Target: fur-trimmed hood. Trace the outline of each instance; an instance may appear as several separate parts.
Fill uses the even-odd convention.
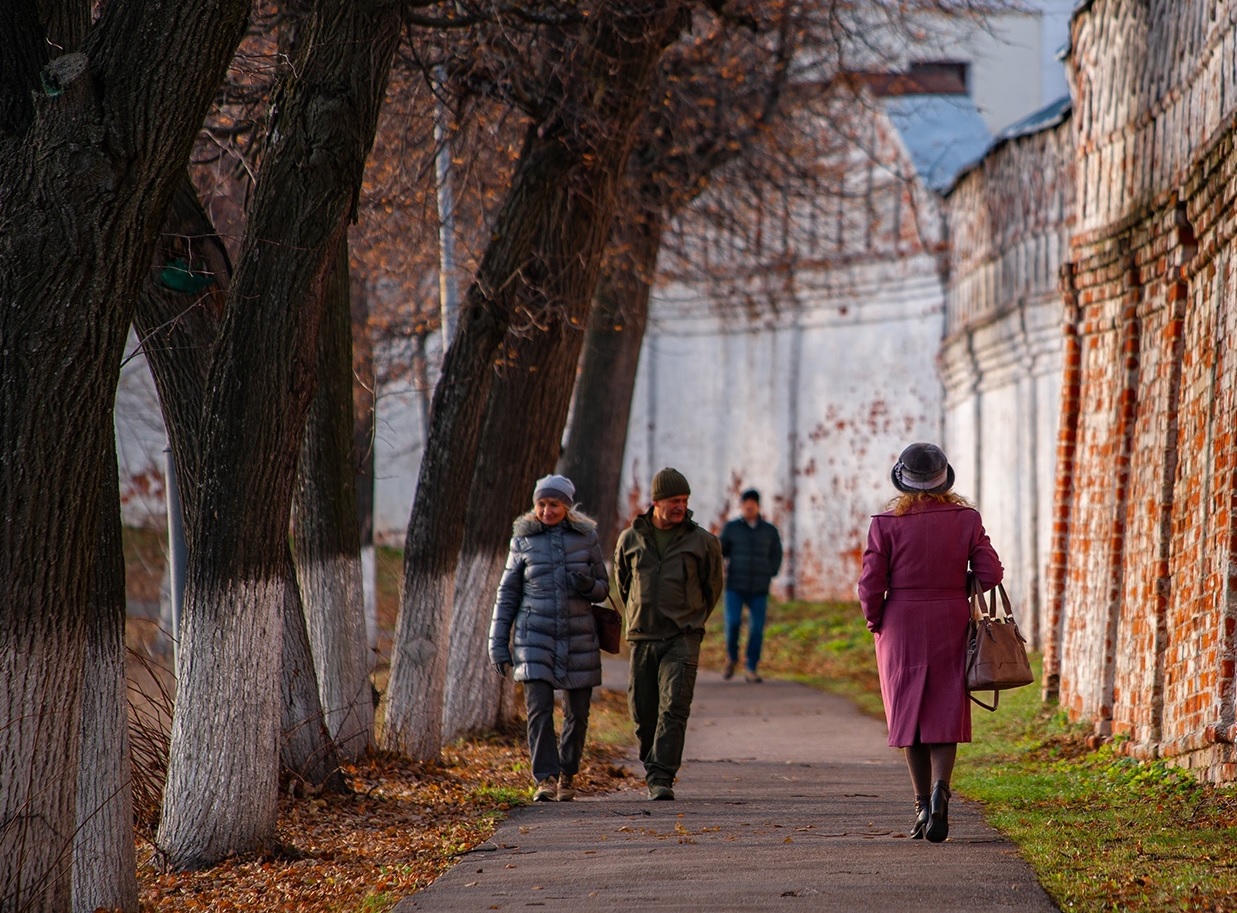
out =
[[[514,520],[512,531],[513,537],[530,537],[542,534],[553,527],[546,527],[536,516],[534,511],[530,511]],[[560,525],[585,536],[596,529],[596,521],[578,511],[572,510]]]

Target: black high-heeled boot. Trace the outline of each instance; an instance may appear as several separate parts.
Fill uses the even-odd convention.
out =
[[[924,835],[930,816],[930,800],[929,796],[915,796],[915,802],[916,820],[910,834],[911,839],[923,839]]]
[[[945,781],[941,780],[934,784],[929,803],[929,818],[924,835],[929,842],[942,842],[948,837],[948,800],[951,794]]]

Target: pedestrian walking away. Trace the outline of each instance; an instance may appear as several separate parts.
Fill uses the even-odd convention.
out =
[[[745,653],[745,680],[750,683],[761,682],[758,667],[761,658],[770,584],[780,569],[783,553],[779,532],[773,524],[764,519],[760,510],[760,495],[756,489],[748,489],[741,494],[740,516],[729,521],[723,528],[721,539],[722,552],[725,563],[725,641],[727,658],[723,671],[723,678],[730,679],[737,668],[743,609],[747,605],[749,619],[747,647]]]
[[[559,474],[538,479],[533,492],[533,509],[514,521],[507,562],[497,591],[489,635],[489,657],[497,673],[505,677],[514,668],[514,680],[523,683],[527,716],[527,734],[535,788],[534,801],[569,801],[575,797],[575,777],[579,770],[587,730],[592,688],[601,684],[600,649],[590,604],[606,599],[610,584],[594,521],[574,509],[574,484]],[[564,692],[562,738],[555,737],[553,714],[556,689]]]
[[[1003,580],[1003,567],[985,531],[979,511],[954,491],[955,473],[942,450],[932,443],[913,443],[904,450],[890,472],[893,484],[900,493],[885,512],[872,516],[857,590],[868,627],[873,633],[890,746],[904,748],[916,803],[912,837],[939,843],[948,837],[948,799],[958,743],[971,740],[970,704],[965,685],[966,640],[969,620],[968,575],[973,573],[985,591]]]
[[[694,522],[688,504],[691,489],[683,473],[667,467],[654,476],[651,487],[652,505],[621,533],[617,543],[614,562],[616,579],[625,612],[630,655],[628,699],[651,800],[674,800],[674,781],[680,768],[705,625],[721,593],[723,581],[721,546],[717,537]]]

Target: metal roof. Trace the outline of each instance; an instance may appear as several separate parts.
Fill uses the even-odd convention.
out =
[[[1038,133],[1057,126],[1068,119],[1072,112],[1072,101],[1068,94],[1057,99],[1035,112],[1007,127],[998,135],[982,153],[958,169],[953,176],[949,185],[939,192],[947,196],[962,178],[976,168],[986,158],[1011,141]]]
[[[917,172],[928,187],[942,193],[951,186],[956,176],[967,166],[981,158],[992,142],[992,138],[971,98],[965,95],[950,94],[946,95],[906,95],[885,97],[882,102],[891,121],[899,131]]]

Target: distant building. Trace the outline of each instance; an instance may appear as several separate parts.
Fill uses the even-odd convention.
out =
[[[688,255],[662,265],[662,284],[654,293],[629,430],[624,503],[638,501],[652,471],[671,464],[689,473],[697,519],[716,526],[737,508],[739,491],[753,485],[764,493],[764,512],[782,528],[788,556],[777,584],[784,597],[852,599],[870,514],[880,511],[894,493],[887,475],[902,446],[915,440],[948,441],[946,396],[937,356],[947,332],[947,282],[951,267],[947,210],[941,195],[991,147],[993,125],[1003,128],[1043,106],[1044,71],[1059,68],[1039,14],[1001,16],[984,29],[952,27],[942,39],[909,50],[899,69],[854,73],[845,91],[835,85],[821,123],[849,124],[850,142],[826,150],[820,167],[840,172],[839,191],[762,214],[761,225],[744,221],[723,231],[686,226]],[[983,490],[970,452],[960,454],[958,490],[1004,509],[995,489]],[[1021,556],[1021,530],[997,520],[1010,542],[995,541],[1002,554]],[[1054,378],[1055,364],[1047,356],[1039,369]],[[702,208],[722,205],[705,197]]]

